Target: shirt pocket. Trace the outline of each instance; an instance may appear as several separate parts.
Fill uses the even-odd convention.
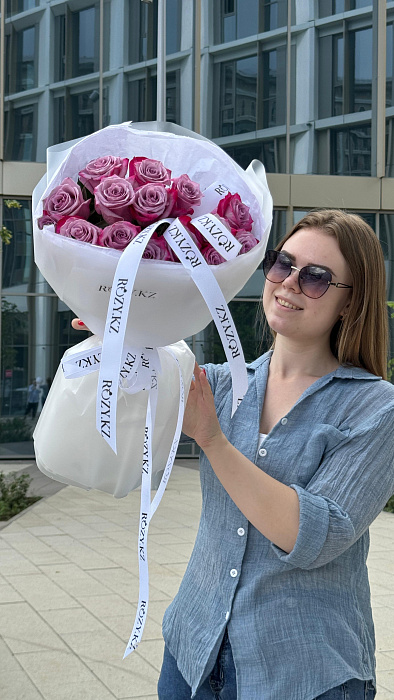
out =
[[[305,488],[320,468],[326,456],[334,451],[347,439],[350,433],[350,428],[344,426],[339,429],[332,425],[323,423],[313,423],[303,432],[289,434],[285,437],[282,435],[274,440],[267,440],[267,444],[263,444],[267,450],[267,456],[271,455],[269,474],[288,485],[294,483]],[[264,469],[264,465],[260,461],[259,466]]]

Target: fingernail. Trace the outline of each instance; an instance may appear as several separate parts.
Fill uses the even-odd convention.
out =
[[[206,377],[206,371],[203,367],[202,370],[202,371]]]
[[[79,320],[78,321],[78,325],[83,326],[85,325],[83,321]]]

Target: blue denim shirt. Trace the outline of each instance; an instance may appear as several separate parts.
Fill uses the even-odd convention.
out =
[[[237,675],[237,697],[241,700],[311,700],[351,678],[371,679],[375,682],[375,641],[366,561],[369,547],[369,527],[394,491],[394,386],[362,369],[342,366],[314,382],[268,434],[262,449],[258,450],[259,424],[271,355],[270,351],[248,366],[249,388],[241,405],[231,420],[231,376],[227,365],[205,365],[223,432],[232,444],[266,473],[296,490],[300,504],[300,525],[294,549],[288,554],[272,543],[248,522],[221,485],[204,454],[201,458],[200,470],[203,501],[201,519],[194,549],[178,593],[164,615],[163,636],[181,672],[194,694],[212,668],[227,624]]]

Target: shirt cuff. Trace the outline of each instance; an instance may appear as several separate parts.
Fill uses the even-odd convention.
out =
[[[299,529],[296,541],[292,550],[289,554],[271,542],[271,545],[278,558],[283,562],[299,568],[306,568],[310,567],[319,555],[327,538],[329,525],[329,509],[327,501],[322,497],[317,495],[311,494],[301,487],[295,484],[289,486],[296,491],[299,499],[300,512],[299,525]]]

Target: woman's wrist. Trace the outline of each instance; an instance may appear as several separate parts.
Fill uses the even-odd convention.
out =
[[[212,436],[199,444],[200,448],[204,451],[205,455],[211,460],[218,453],[222,454],[223,452],[230,443],[222,431],[220,430]]]

